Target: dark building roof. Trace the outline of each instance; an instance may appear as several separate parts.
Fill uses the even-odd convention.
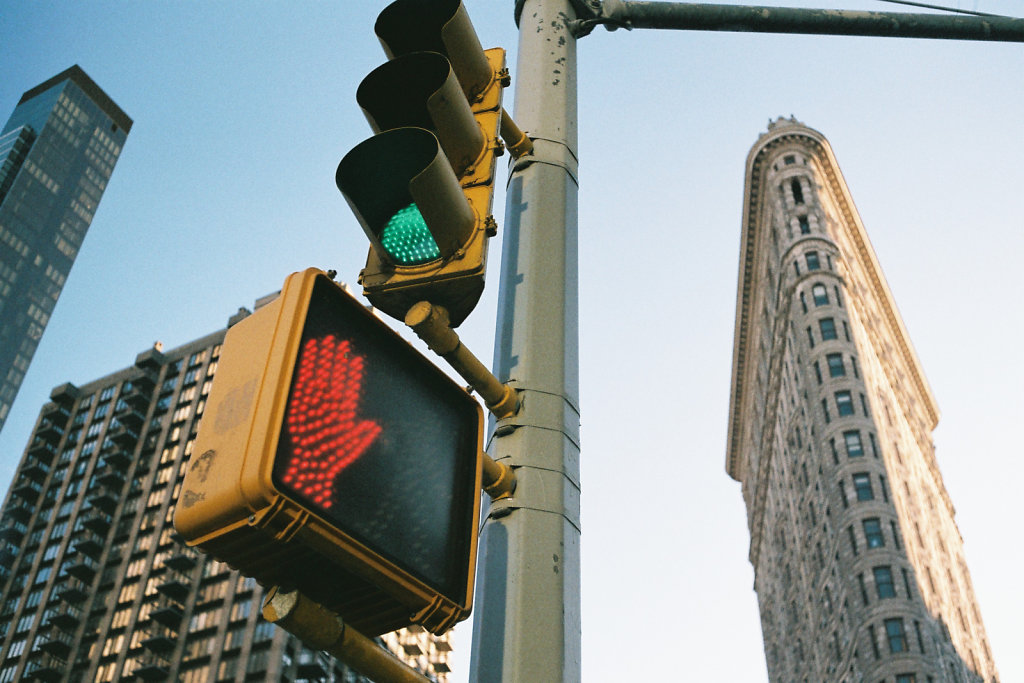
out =
[[[126,132],[130,132],[133,121],[84,71],[78,65],[74,65],[35,87],[25,92],[19,102],[20,104],[37,95],[66,80],[70,80],[80,87],[97,105],[107,113],[116,124]]]

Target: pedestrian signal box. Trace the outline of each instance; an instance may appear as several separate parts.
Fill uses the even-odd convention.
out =
[[[372,636],[416,623],[439,635],[470,614],[479,516],[483,414],[477,401],[320,270],[311,269],[289,276],[278,298],[231,328],[225,339],[216,374],[175,511],[174,525],[186,541],[263,583],[293,588],[337,613],[357,630]]]

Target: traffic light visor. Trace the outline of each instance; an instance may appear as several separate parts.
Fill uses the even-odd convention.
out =
[[[386,131],[364,141],[351,150],[340,162],[336,174],[336,184],[346,199],[374,247],[382,257],[394,265],[411,266],[447,258],[465,246],[473,232],[476,218],[435,136],[430,132],[420,128],[406,127]]]

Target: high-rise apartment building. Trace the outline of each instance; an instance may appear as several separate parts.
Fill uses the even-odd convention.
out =
[[[749,557],[754,569],[770,681],[923,683],[997,681],[997,674],[973,590],[954,513],[935,460],[931,434],[938,421],[938,409],[828,141],[819,133],[793,120],[778,119],[758,140],[747,159],[726,471],[742,484],[751,538]]]
[[[190,683],[260,681],[366,681],[333,659],[305,647],[291,635],[261,619],[262,588],[225,565],[181,544],[171,524],[173,509],[216,369],[225,329],[167,352],[156,346],[138,355],[131,366],[81,386],[59,385],[41,411],[0,516],[0,681],[182,681]],[[385,635],[381,640],[401,658],[441,683],[448,681],[450,640],[416,628]],[[249,314],[242,308],[228,326]]]
[[[133,122],[78,66],[73,66],[25,93],[0,133],[0,430],[4,423],[94,215]]]

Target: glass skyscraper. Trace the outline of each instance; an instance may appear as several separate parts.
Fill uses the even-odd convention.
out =
[[[1,430],[32,358],[86,234],[132,125],[132,120],[76,65],[25,92],[0,134],[0,426]]]

